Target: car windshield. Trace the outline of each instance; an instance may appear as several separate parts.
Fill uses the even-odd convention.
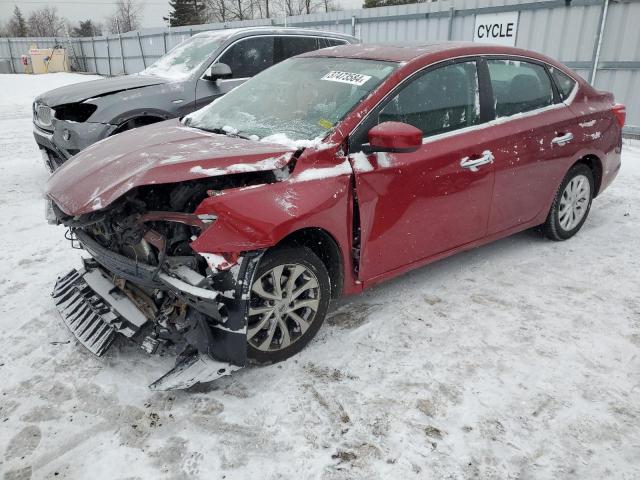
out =
[[[220,45],[222,41],[228,34],[224,32],[220,34],[212,34],[196,35],[179,44],[170,51],[140,73],[142,75],[152,75],[177,80],[183,80],[189,76],[203,64]]]
[[[289,59],[261,73],[206,107],[184,118],[185,124],[201,129],[285,143],[289,141],[312,140],[322,138],[362,100],[398,67],[396,63],[360,59],[338,58],[303,57]]]

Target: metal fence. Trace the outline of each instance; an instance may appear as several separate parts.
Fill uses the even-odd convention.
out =
[[[434,2],[369,9],[323,13],[290,17],[171,28],[145,29],[137,32],[89,38],[13,38],[0,40],[0,58],[9,59],[14,72],[22,71],[20,56],[27,53],[32,44],[44,49],[59,44],[68,47],[71,61],[84,71],[108,75],[116,75],[139,72],[186,38],[201,31],[262,25],[303,27],[352,34],[366,43],[406,42],[446,40],[473,40],[475,16],[479,14],[518,11],[519,17],[516,46],[541,52],[561,61],[592,82],[597,88],[614,92],[616,99],[628,106],[626,133],[640,134],[640,74],[640,31],[637,26],[640,19],[640,0],[623,0],[610,3],[606,0],[556,0],[537,2],[522,0],[443,0]]]

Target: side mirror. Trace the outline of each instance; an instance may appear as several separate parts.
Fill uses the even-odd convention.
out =
[[[216,81],[222,79],[227,79],[232,77],[232,72],[230,68],[227,64],[221,63],[216,63],[211,65],[203,77],[205,79],[211,81]]]
[[[369,143],[365,148],[369,153],[378,152],[407,153],[415,151],[422,146],[423,132],[419,129],[406,123],[389,121],[381,123],[372,128],[368,133]]]

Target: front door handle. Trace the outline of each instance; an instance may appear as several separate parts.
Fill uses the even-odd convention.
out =
[[[461,159],[460,163],[460,167],[468,169],[473,172],[477,172],[479,166],[490,163],[493,163],[494,157],[491,151],[487,150],[482,153],[482,155],[476,158],[470,157],[465,157]]]
[[[562,146],[566,144],[573,139],[573,134],[569,132],[565,134],[561,134],[552,139],[551,143],[556,145]]]

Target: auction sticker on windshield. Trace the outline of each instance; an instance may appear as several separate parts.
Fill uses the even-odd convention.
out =
[[[354,85],[361,86],[369,80],[371,76],[361,74],[338,71],[331,71],[321,78],[322,80],[331,81],[350,84]]]

